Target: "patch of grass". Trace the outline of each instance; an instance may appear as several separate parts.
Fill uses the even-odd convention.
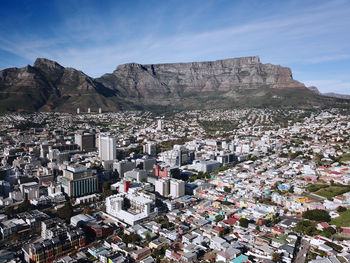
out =
[[[350,186],[332,186],[325,188],[317,192],[317,195],[324,196],[322,197],[328,198],[332,198],[336,196],[341,195],[350,191]]]
[[[311,192],[315,192],[321,189],[329,187],[329,185],[323,184],[313,184],[309,186],[306,188],[306,189]]]
[[[350,226],[350,210],[347,210],[347,211],[340,213],[340,216],[331,220],[330,224],[335,225],[339,227],[346,227]]]
[[[345,153],[347,154],[343,154],[340,159],[341,162],[346,162],[350,161],[350,153]]]

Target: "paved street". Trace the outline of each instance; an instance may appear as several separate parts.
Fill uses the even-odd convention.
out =
[[[303,239],[302,239],[301,243],[299,247],[299,250],[296,257],[294,261],[294,263],[305,263],[307,258],[307,255],[309,251],[310,246],[309,242],[308,242]]]

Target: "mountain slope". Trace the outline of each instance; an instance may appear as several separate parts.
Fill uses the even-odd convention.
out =
[[[0,71],[0,111],[15,111],[22,110],[31,111],[44,110],[67,111],[74,112],[78,107],[85,112],[88,107],[95,111],[100,107],[106,111],[113,111],[129,109],[200,109],[204,108],[260,106],[268,107],[275,106],[311,107],[315,106],[340,105],[349,105],[346,100],[324,97],[310,90],[303,84],[293,79],[289,68],[268,64],[262,64],[258,57],[245,57],[208,62],[176,63],[144,65],[134,63],[120,65],[113,73],[104,75],[96,79],[91,78],[82,72],[71,68],[65,68],[55,62],[46,59],[38,58],[33,65],[22,68],[11,68]]]
[[[319,95],[330,97],[336,98],[345,99],[349,100],[350,99],[350,95],[335,93],[334,92],[322,93],[319,91],[317,87],[312,86],[310,87],[306,87],[310,90]]]
[[[46,59],[38,58],[35,62],[33,66],[27,66],[23,68],[11,68],[0,71],[0,111],[15,111],[22,110],[29,111],[46,110],[69,111],[75,111],[77,107],[85,108],[88,107],[94,108],[103,107],[109,110],[119,110],[121,107],[116,91],[108,89],[93,79],[82,72],[71,68],[65,68],[55,62]]]
[[[118,91],[126,100],[135,102],[151,108],[157,105],[177,108],[182,107],[190,109],[219,107],[264,106],[318,106],[323,105],[323,101],[328,102],[305,87],[305,85],[293,79],[289,68],[268,64],[262,64],[258,57],[245,57],[207,62],[177,63],[144,65],[133,63],[121,65],[111,74],[106,74],[96,80],[105,86]]]

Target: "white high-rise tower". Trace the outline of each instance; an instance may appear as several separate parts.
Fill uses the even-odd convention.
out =
[[[158,120],[157,126],[157,130],[159,131],[162,130],[163,126],[163,121],[162,120]]]
[[[112,160],[116,159],[116,145],[115,138],[110,136],[99,135],[99,158],[104,161]]]

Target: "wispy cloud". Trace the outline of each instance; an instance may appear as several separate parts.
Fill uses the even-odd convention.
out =
[[[348,1],[327,1],[323,2],[314,4],[302,10],[298,9],[291,10],[287,8],[280,13],[262,17],[258,16],[245,22],[228,22],[221,26],[208,29],[195,30],[189,27],[190,24],[201,23],[202,14],[215,3],[205,4],[193,12],[180,12],[173,16],[173,21],[180,21],[169,27],[170,34],[164,24],[168,22],[163,6],[155,7],[156,12],[151,14],[145,14],[145,23],[140,25],[140,20],[133,17],[128,18],[110,15],[114,13],[118,15],[122,10],[111,10],[106,18],[93,8],[86,5],[74,15],[70,14],[66,15],[63,7],[61,14],[63,22],[52,31],[56,32],[50,37],[42,38],[29,32],[23,35],[4,39],[0,37],[0,48],[31,61],[38,57],[45,57],[56,60],[65,66],[71,66],[82,70],[89,75],[98,76],[106,72],[110,72],[119,64],[130,62],[148,63],[171,62],[185,62],[197,60],[209,60],[240,56],[261,55],[262,61],[286,65],[309,64],[313,67],[317,64],[333,61],[350,60],[350,34],[348,34],[350,26],[350,6]],[[246,10],[234,10],[233,16],[240,16],[243,20]],[[191,14],[184,18],[184,14]]]

